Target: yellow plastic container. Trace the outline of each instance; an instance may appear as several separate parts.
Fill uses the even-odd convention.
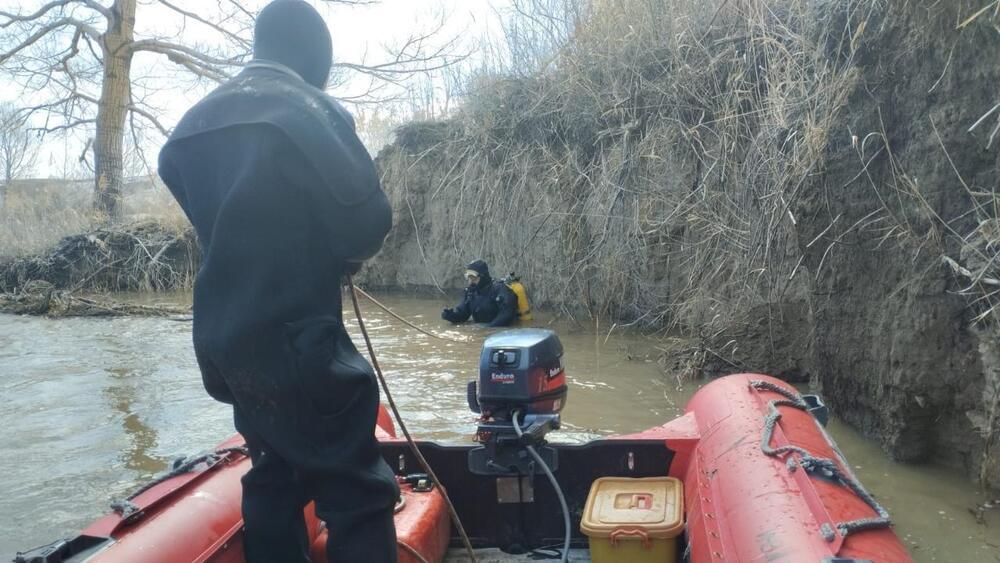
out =
[[[677,479],[668,477],[640,478],[607,477],[598,479],[592,484],[582,518],[581,531],[588,536],[592,563],[675,563],[677,554],[676,539],[683,529],[683,484]]]

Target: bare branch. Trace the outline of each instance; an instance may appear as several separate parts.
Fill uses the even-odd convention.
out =
[[[227,0],[234,8],[245,16],[249,18],[250,21],[254,21],[256,16],[240,4],[240,0]]]
[[[93,42],[95,39],[88,35],[84,35],[83,37],[89,51],[94,58],[103,65],[103,51],[99,48],[95,48]],[[100,47],[99,40],[98,42],[98,47]]]
[[[457,38],[447,42],[430,52],[424,52],[424,44],[439,33],[443,26],[443,23],[436,28],[424,33],[409,36],[400,47],[393,49],[394,54],[391,60],[377,64],[338,62],[333,65],[335,69],[349,70],[398,85],[403,79],[420,74],[427,74],[450,67],[467,59],[472,52],[454,54]]]
[[[228,67],[234,67],[240,64],[239,60],[229,59],[222,59],[208,55],[186,46],[157,39],[147,39],[133,42],[129,47],[132,51],[143,51],[164,54],[170,61],[182,66],[197,75],[219,82],[223,82],[229,79],[229,75],[224,69]]]
[[[139,133],[135,120],[136,113],[134,112],[129,114],[129,124],[132,140],[132,148],[134,152],[138,157],[141,162],[146,174],[150,176],[154,175],[154,168],[150,164],[142,147],[142,139]],[[134,169],[131,174],[134,175]]]
[[[30,130],[47,133],[51,133],[64,130],[72,129],[85,124],[96,124],[96,118],[90,118],[86,119],[77,119],[52,127],[44,126],[46,127],[34,127]]]
[[[37,112],[44,111],[51,111],[62,106],[70,105],[78,101],[84,101],[90,103],[97,103],[92,98],[76,93],[71,93],[66,97],[54,101],[23,108],[18,111],[26,118]]]
[[[227,59],[212,56],[187,46],[159,39],[143,39],[131,43],[129,47],[133,52],[138,51],[154,52],[169,55],[182,55],[200,62],[201,64],[216,67],[229,67],[241,65],[241,60],[235,57]]]
[[[113,15],[111,9],[100,4],[94,0],[75,0],[98,12],[102,15],[109,20],[112,19]]]
[[[90,25],[71,17],[64,17],[53,21],[41,27],[18,45],[9,51],[4,53],[0,53],[0,65],[12,57],[35,43],[41,38],[54,31],[68,26],[72,26],[95,39],[100,41],[100,33]]]
[[[165,137],[169,136],[169,130],[151,113],[139,107],[133,103],[128,106],[128,110],[133,113],[139,115],[148,121]]]
[[[10,13],[0,10],[0,15],[9,19],[0,25],[0,29],[6,28],[16,23],[34,21],[44,16],[53,9],[64,8],[71,4],[78,4],[83,5],[99,13],[107,19],[111,19],[113,15],[110,9],[100,4],[94,0],[55,0],[44,5],[35,12],[31,14],[26,15]]]
[[[159,0],[160,4],[186,17],[194,20],[207,26],[240,45],[249,51],[252,49],[252,41],[247,40],[246,37],[237,34],[192,12],[183,9],[166,0]],[[243,12],[247,13],[241,6],[240,8]]]
[[[83,32],[78,28],[75,32],[69,48],[67,54],[60,59],[58,66],[60,66],[66,74],[72,78],[72,74],[69,67],[69,61],[79,53],[79,41],[83,34]]]
[[[6,187],[12,180],[28,172],[34,162],[37,153],[36,149],[38,141],[37,136],[31,134],[25,125],[25,118],[9,104],[2,104],[0,108],[0,186]],[[2,196],[4,190],[0,190]]]
[[[78,158],[78,162],[83,164],[91,174],[94,172],[94,167],[87,158],[87,154],[93,146],[94,138],[88,138]]]
[[[31,14],[27,15],[16,14],[3,11],[0,11],[0,15],[9,19],[0,25],[0,29],[7,28],[15,23],[31,21],[39,19],[53,9],[65,6],[75,2],[75,0],[57,0],[44,5],[35,12]]]

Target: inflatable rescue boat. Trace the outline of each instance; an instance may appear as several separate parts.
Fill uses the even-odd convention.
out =
[[[548,443],[546,433],[559,428],[559,414],[568,396],[560,342],[551,331],[528,329],[501,332],[485,340],[478,381],[469,384],[469,407],[482,415],[473,444],[461,445],[415,442],[445,487],[477,557],[494,561],[528,561],[524,554],[596,562],[779,562],[800,563],[903,562],[912,560],[891,527],[888,514],[860,484],[825,429],[825,415],[820,401],[800,396],[794,388],[772,377],[750,374],[731,375],[708,383],[688,402],[684,416],[637,434],[610,437],[583,444]],[[243,562],[240,477],[251,467],[238,434],[204,455],[176,462],[169,472],[112,507],[113,511],[72,538],[16,555],[17,563]],[[384,458],[397,473],[402,492],[396,508],[399,562],[469,561],[437,483],[428,477],[406,441],[398,438],[388,413],[382,408],[376,429]],[[324,562],[325,528],[308,505],[305,509],[314,562]]]

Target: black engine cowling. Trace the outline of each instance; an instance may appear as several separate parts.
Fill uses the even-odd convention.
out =
[[[560,412],[565,405],[567,389],[565,373],[562,360],[563,348],[557,336],[553,331],[541,329],[518,329],[501,332],[490,336],[484,343],[480,361],[478,386],[476,382],[469,383],[469,404],[473,412],[482,413],[484,417],[507,421],[515,410],[527,414],[547,414]]]

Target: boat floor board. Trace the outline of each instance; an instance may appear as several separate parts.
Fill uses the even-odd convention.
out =
[[[517,555],[507,554],[496,548],[474,550],[477,563],[539,563],[539,561],[558,561],[558,559],[542,560],[533,557],[529,554]],[[461,548],[451,548],[445,556],[444,563],[469,563],[470,560],[466,551]],[[573,563],[591,563],[589,549],[571,549],[568,560]]]

